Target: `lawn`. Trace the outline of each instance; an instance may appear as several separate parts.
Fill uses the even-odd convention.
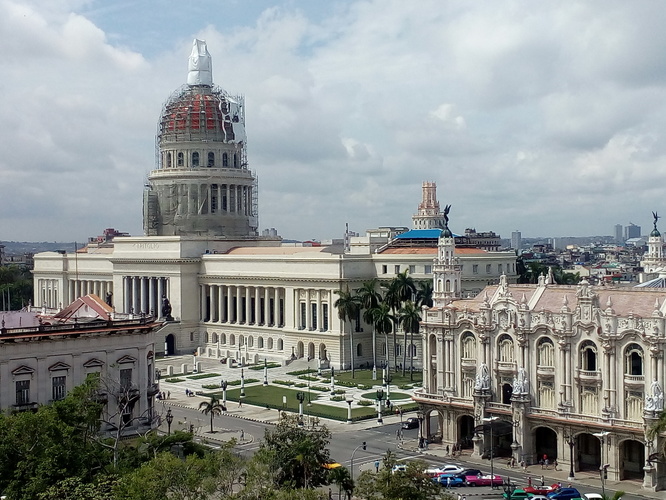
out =
[[[298,412],[299,402],[296,395],[300,392],[304,393],[304,413],[309,415],[345,421],[348,415],[348,406],[333,406],[316,403],[317,393],[310,393],[312,401],[311,407],[307,405],[308,397],[307,391],[298,391],[282,386],[271,385],[267,386],[258,385],[245,388],[244,403],[268,408],[281,409],[292,412]],[[352,404],[352,420],[359,420],[375,417],[376,412],[373,406],[363,407]],[[240,397],[240,389],[227,390],[227,401],[237,401]],[[222,391],[207,391],[203,394],[209,397],[214,395],[221,400],[222,396]],[[283,397],[286,397],[286,406],[283,402]]]
[[[382,384],[382,373],[381,369],[377,369],[377,380],[372,380],[372,370],[363,370],[357,369],[355,372],[355,376],[352,380],[351,371],[339,372],[336,371],[335,376],[336,381],[352,382],[369,386]],[[402,371],[395,372],[391,371],[390,373],[391,379],[391,385],[395,385],[399,386],[403,385],[416,384],[420,386],[422,382],[422,371],[418,370],[413,372],[413,380],[410,380],[410,375],[407,371],[404,377],[402,375]]]

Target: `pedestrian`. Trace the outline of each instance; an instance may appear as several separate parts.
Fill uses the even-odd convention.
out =
[[[380,464],[379,460],[376,460],[374,463],[375,468],[376,472],[377,473],[378,473]]]
[[[170,391],[167,391],[167,399],[170,399]]]
[[[527,472],[527,466],[525,460],[522,460],[520,464],[523,469],[524,472]]]
[[[553,462],[554,467],[555,471],[556,471],[560,470],[558,468],[559,465],[557,460],[556,458]]]
[[[445,449],[446,455],[447,456],[449,455],[450,449],[448,444]]]
[[[528,487],[532,487],[532,480],[531,476],[529,476],[527,481],[528,483]]]
[[[242,400],[243,399],[239,398],[238,405],[239,408],[243,407],[242,406]]]
[[[399,440],[400,438],[400,429],[397,429],[396,432],[396,440]]]
[[[562,488],[562,484],[560,480],[557,484],[558,484],[558,489]]]
[[[240,434],[240,439],[241,441],[244,440],[244,431],[242,428]]]
[[[544,476],[542,475],[541,474],[540,483],[541,481],[541,486],[544,486],[545,484]]]
[[[451,477],[447,477],[447,488],[450,489],[451,485]]]
[[[331,500],[333,500],[332,491],[333,490],[329,487],[328,495],[328,499]]]

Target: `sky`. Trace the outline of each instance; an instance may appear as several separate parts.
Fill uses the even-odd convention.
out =
[[[245,95],[249,166],[259,177],[259,229],[274,227],[286,239],[325,239],[342,237],[346,222],[356,232],[381,226],[409,226],[420,201],[422,181],[436,181],[441,206],[451,204],[450,228],[459,234],[469,227],[506,236],[519,229],[524,237],[611,235],[615,224],[637,223],[649,234],[653,211],[666,212],[666,6],[663,2],[614,0],[553,2],[514,1],[276,0],[123,1],[119,0],[0,0],[0,241],[84,241],[110,227],[136,235],[142,235],[142,194],[148,174],[155,166],[155,132],[163,103],[187,78],[187,61],[194,37],[206,40],[212,58],[214,83],[230,93]]]

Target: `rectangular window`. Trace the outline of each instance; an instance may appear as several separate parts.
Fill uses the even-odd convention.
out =
[[[409,274],[414,274],[416,271],[416,266],[414,265],[410,265],[409,268]]]
[[[432,272],[432,266],[430,265],[425,265],[424,268],[424,274],[431,274]]]
[[[301,312],[300,317],[301,315],[300,322],[300,329],[305,329],[307,324],[306,315],[306,308],[307,306],[305,302],[302,302],[300,307],[301,311],[299,312]]]
[[[311,330],[316,330],[317,328],[317,304],[312,302],[311,307],[311,313],[312,319]]]
[[[124,392],[132,388],[132,369],[131,368],[127,369],[120,369],[120,382],[121,388]]]
[[[279,307],[279,312],[278,310],[279,316],[279,322],[278,327],[283,327],[285,322],[284,321],[284,299],[280,298],[278,301]]]
[[[275,299],[270,297],[269,302],[269,326],[274,326],[276,321],[275,314]]]
[[[66,395],[66,376],[58,376],[52,378],[52,400],[56,401],[64,399]]]
[[[387,265],[382,265],[382,274],[387,274]]]
[[[502,264],[498,264],[498,273],[501,275],[503,272],[503,268]]]
[[[473,266],[473,274],[478,274],[478,266],[479,265],[475,264]]]
[[[24,405],[30,403],[30,380],[25,380],[21,381],[16,381],[16,405]]]
[[[329,329],[329,317],[328,304],[322,304],[322,312],[323,316],[322,321],[322,330],[324,331],[328,331]]]
[[[399,274],[400,272],[400,265],[396,265],[395,264],[394,269],[395,274]]]
[[[486,273],[489,274],[491,273],[491,264],[487,264],[486,267]]]

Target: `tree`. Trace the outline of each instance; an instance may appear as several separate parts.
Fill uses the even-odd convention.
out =
[[[225,410],[226,412],[226,407],[221,403],[217,397],[213,396],[210,401],[204,401],[199,404],[199,410],[206,415],[210,415],[210,429],[211,434],[214,433],[213,422],[214,415],[221,415]]]
[[[270,465],[276,472],[276,482],[280,487],[303,488],[315,488],[328,484],[328,471],[322,465],[331,462],[328,447],[332,435],[326,426],[315,429],[309,430],[299,426],[298,417],[289,415],[281,418],[274,430],[267,429],[260,450],[265,451],[264,457],[271,460]]]
[[[350,328],[350,354],[352,378],[355,378],[354,353],[355,348],[353,334],[354,327],[352,323],[357,317],[360,309],[360,302],[359,298],[351,293],[347,286],[345,290],[335,290],[335,292],[338,296],[334,304],[338,311],[338,318],[342,321],[343,325],[349,322]]]
[[[397,354],[395,346],[397,345],[396,338],[398,324],[397,323],[397,311],[405,301],[412,299],[416,291],[416,288],[413,280],[408,274],[408,268],[397,274],[386,287],[386,292],[384,300],[390,304],[394,320],[393,325],[393,337],[394,367],[397,371]],[[406,360],[406,352],[403,351],[403,375],[404,373],[404,367]]]
[[[358,294],[358,298],[363,314],[363,318],[366,323],[372,326],[373,370],[373,379],[376,379],[376,332],[374,328],[374,323],[372,319],[372,312],[382,300],[381,295],[377,292],[378,282],[377,278],[373,278],[372,280],[364,282],[361,287],[354,291]]]
[[[0,266],[0,310],[18,310],[25,306],[32,300],[33,294],[33,278],[30,269],[24,265],[17,265],[13,264],[6,266]]]
[[[413,344],[414,340],[413,338],[414,334],[419,332],[421,318],[420,311],[412,301],[409,300],[404,303],[404,306],[399,311],[399,322],[402,326],[404,334],[405,354],[407,350],[407,334],[410,333],[410,349]],[[410,377],[413,381],[413,361],[414,353],[411,353],[410,358]],[[404,377],[406,361],[403,365],[403,375]]]
[[[338,486],[338,498],[340,498],[342,494],[342,490],[350,499],[353,491],[353,483],[349,469],[345,467],[339,467],[330,471],[330,481]]]
[[[425,306],[431,308],[429,307],[433,307],[433,282],[430,280],[422,280],[417,283],[416,299],[416,303],[419,309]]]
[[[389,343],[388,338],[388,334],[392,331],[394,322],[394,317],[390,312],[390,307],[388,303],[384,302],[380,302],[377,306],[364,312],[364,317],[365,321],[373,325],[373,331],[374,335],[384,335],[386,344],[387,356],[388,358],[388,349]]]

